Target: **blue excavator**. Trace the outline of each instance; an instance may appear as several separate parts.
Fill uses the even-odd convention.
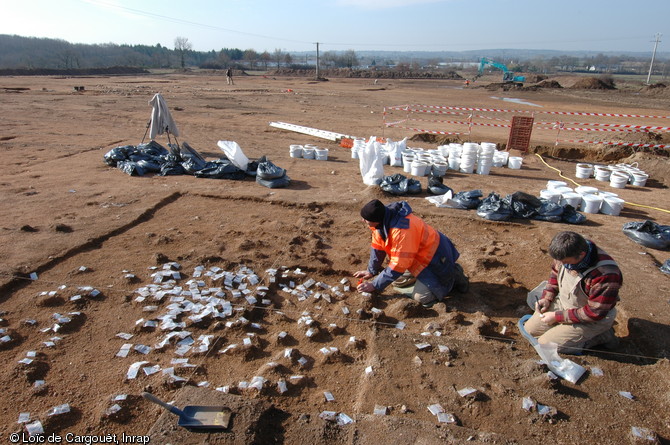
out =
[[[525,76],[516,76],[515,73],[509,70],[505,64],[499,63],[487,58],[481,58],[478,70],[478,74],[475,78],[482,76],[485,67],[490,66],[499,69],[503,71],[503,83],[512,83],[521,86],[526,81]]]

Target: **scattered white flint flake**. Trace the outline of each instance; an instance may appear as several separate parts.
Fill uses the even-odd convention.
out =
[[[444,345],[438,345],[439,352],[444,353],[448,353],[450,352],[450,348],[448,346]]]
[[[328,391],[324,392],[324,396],[327,402],[331,402],[335,400],[335,399],[331,392],[326,392]]]
[[[19,415],[17,423],[21,424],[30,422],[30,413],[28,412],[23,412],[19,414]]]
[[[375,415],[388,415],[389,413],[388,407],[387,406],[375,405],[373,413]]]
[[[42,425],[40,421],[38,420],[31,423],[25,425],[27,431],[30,436],[36,436],[34,435],[44,434],[44,430]]]
[[[477,392],[477,389],[471,387],[467,387],[457,391],[459,395],[459,396],[464,397],[471,395]]]
[[[145,374],[148,376],[159,372],[161,369],[160,365],[153,365],[155,366],[146,367],[142,368]]]
[[[350,312],[349,308],[345,306],[344,305],[341,309],[344,315],[348,315]]]
[[[452,414],[444,412],[441,412],[437,414],[437,416],[438,422],[443,423],[448,423],[453,424],[457,423],[455,416]]]
[[[30,275],[30,279],[34,281],[38,279],[38,274],[36,272],[32,272]],[[41,425],[40,423],[40,427],[41,429]]]
[[[268,380],[261,376],[254,376],[251,381],[249,385],[249,388],[253,388],[259,390],[257,391],[262,391],[263,387],[267,381]]]
[[[219,387],[215,388],[216,390],[227,394],[230,390],[230,387],[228,386],[221,386],[223,387]]]
[[[537,410],[538,414],[543,415],[545,415],[551,413],[552,409],[551,407],[546,405],[540,404],[538,402],[537,406]]]
[[[431,345],[428,343],[418,343],[420,344],[415,344],[415,347],[420,350],[425,350],[431,348]]]
[[[647,428],[632,426],[631,431],[632,437],[653,442],[657,442],[657,436],[655,432]]]
[[[374,371],[372,366],[369,366],[365,368],[365,371],[366,375],[370,376],[374,375]]]
[[[535,408],[536,404],[536,403],[532,398],[528,397],[524,397],[522,401],[522,408],[527,411],[531,411]]]
[[[116,336],[125,340],[128,340],[134,336],[133,334],[121,332],[117,334],[116,335]]]
[[[432,404],[427,407],[430,412],[434,415],[438,415],[440,413],[444,412],[444,408],[438,403],[434,404]]]
[[[401,321],[399,321],[395,326],[396,329],[402,330],[406,327],[406,323]]]
[[[35,387],[33,388],[38,388],[46,384],[47,383],[43,380],[36,380],[33,385]]]
[[[131,364],[127,372],[127,379],[131,380],[136,378],[140,368],[146,364],[150,362],[147,361],[141,361]]]
[[[339,413],[337,416],[337,424],[341,426],[353,423],[354,421],[353,419],[344,413]]]
[[[23,364],[27,365],[31,364],[33,361],[32,359],[28,358],[24,358],[20,360],[17,362]]]
[[[122,408],[119,404],[115,404],[111,406],[105,411],[106,415],[110,416],[122,410]]]
[[[594,376],[601,377],[604,375],[603,370],[597,367],[591,367],[591,374]]]
[[[210,382],[206,381],[203,381],[197,384],[198,387],[208,387],[210,386]]]
[[[119,394],[114,397],[113,401],[117,402],[121,401],[125,401],[127,398],[127,394]]]
[[[620,395],[631,400],[634,400],[635,398],[635,397],[632,393],[625,391],[619,391],[619,395]]]
[[[52,408],[47,414],[47,416],[51,416],[63,414],[70,412],[70,407],[68,403],[64,403],[66,404],[59,405]]]
[[[150,353],[152,349],[151,347],[144,345],[138,344],[133,347],[134,350],[141,354],[146,355]]]
[[[338,412],[332,411],[324,411],[319,414],[319,417],[325,420],[333,421],[336,419],[337,413]]]
[[[288,391],[288,389],[286,381],[282,379],[278,381],[277,385],[279,393],[282,394]]]

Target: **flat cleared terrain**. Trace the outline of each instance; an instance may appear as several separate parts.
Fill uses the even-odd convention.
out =
[[[332,79],[324,83],[297,77],[235,76],[235,86],[227,86],[223,75],[164,74],[133,77],[0,77],[0,151],[4,163],[0,179],[0,327],[8,338],[0,347],[0,437],[27,430],[18,417],[29,412],[28,425],[39,420],[46,433],[89,435],[150,435],[152,443],[390,443],[582,443],[619,444],[632,441],[632,427],[654,430],[661,442],[670,440],[670,280],[659,269],[669,253],[641,246],[622,234],[623,223],[648,220],[670,225],[667,153],[627,153],[592,144],[554,144],[554,131],[539,133],[530,142],[542,157],[525,152],[521,169],[494,168],[488,176],[448,171],[443,182],[457,192],[478,189],[503,196],[519,191],[538,196],[549,180],[567,179],[616,193],[627,202],[619,216],[590,213],[580,226],[531,220],[489,221],[468,210],[436,207],[427,200],[425,177],[420,195],[394,197],[362,182],[358,160],[336,142],[275,128],[268,123],[280,121],[361,137],[378,136],[401,140],[418,132],[383,126],[385,108],[402,104],[660,116],[634,122],[668,127],[667,95],[642,91],[587,91],[572,89],[493,91],[446,80]],[[595,351],[569,358],[588,369],[578,384],[550,380],[532,346],[520,335],[515,323],[527,312],[526,293],[549,276],[547,247],[552,237],[561,230],[578,230],[617,259],[625,277],[615,330],[622,343],[616,352]],[[405,198],[419,215],[454,241],[471,284],[468,294],[451,296],[428,311],[389,289],[370,298],[355,292],[353,272],[366,267],[370,236],[357,211],[373,197],[388,202]],[[207,159],[221,158],[217,140],[236,141],[251,160],[265,155],[292,178],[288,188],[268,189],[253,180],[216,180],[188,176],[130,176],[104,163],[103,155],[117,146],[140,144],[152,111],[148,103],[155,93],[163,94],[181,133],[179,137]],[[140,397],[144,390],[176,405],[225,405],[233,411],[230,427],[222,432],[190,432],[176,425],[179,418]],[[575,164],[583,159],[603,164],[634,163],[651,174],[646,186],[612,189],[608,183],[575,177]],[[327,162],[289,157],[290,144],[313,144],[330,149]],[[471,141],[506,143],[507,128],[474,127]],[[548,415],[521,408],[524,397],[551,408]],[[438,403],[457,423],[441,423],[432,411]],[[408,141],[409,147],[436,149],[438,142]],[[385,166],[385,174],[404,173],[401,167]],[[463,397],[459,391],[469,388],[477,391]],[[54,408],[66,404],[63,414],[54,414]],[[566,87],[575,79],[556,79]],[[167,148],[163,134],[155,140]],[[127,357],[117,356],[126,344]],[[592,122],[581,115],[575,122]]]

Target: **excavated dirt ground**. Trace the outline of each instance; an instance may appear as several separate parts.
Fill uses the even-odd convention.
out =
[[[618,444],[634,441],[633,426],[653,431],[661,443],[670,440],[670,305],[670,281],[659,269],[669,253],[637,245],[622,233],[623,223],[648,219],[668,225],[670,203],[667,153],[614,151],[588,144],[554,144],[555,131],[534,134],[530,145],[545,158],[525,153],[521,170],[497,168],[488,177],[449,171],[443,181],[456,191],[479,189],[504,195],[520,191],[538,195],[548,180],[560,179],[557,168],[570,180],[616,192],[628,202],[619,216],[590,214],[582,226],[535,221],[489,222],[471,211],[435,207],[426,200],[426,178],[421,195],[395,198],[362,183],[357,160],[337,143],[268,126],[269,122],[280,121],[357,136],[385,136],[398,140],[421,132],[382,127],[383,108],[403,104],[661,116],[634,121],[640,125],[669,126],[660,97],[625,91],[579,91],[574,89],[492,92],[482,88],[463,89],[461,81],[332,79],[323,83],[295,77],[236,77],[234,87],[215,75],[154,75],[107,77],[0,77],[0,151],[2,155],[0,230],[0,326],[4,335],[0,349],[0,436],[4,442],[40,422],[46,433],[82,440],[148,435],[151,443],[505,443]],[[597,243],[618,260],[625,276],[615,333],[622,339],[617,352],[593,351],[571,359],[588,370],[578,384],[550,380],[535,351],[518,332],[516,321],[527,312],[526,293],[549,275],[547,245],[556,232],[575,229]],[[461,253],[460,261],[471,280],[471,289],[427,310],[389,290],[370,299],[345,288],[367,261],[370,234],[358,216],[359,207],[372,198],[408,200],[418,215],[452,238]],[[236,141],[251,160],[266,155],[293,179],[289,188],[268,189],[252,181],[198,179],[192,176],[132,177],[103,163],[103,155],[116,146],[141,143],[151,111],[148,102],[157,91],[163,94],[182,134],[178,137],[209,159],[222,157],[217,140]],[[227,431],[189,431],[177,425],[179,418],[140,397],[144,390],[176,405],[224,405],[233,411]],[[651,175],[646,186],[616,190],[594,179],[575,179],[575,164],[583,159],[600,163],[635,162]],[[330,149],[327,162],[290,157],[288,145],[309,143]],[[472,141],[506,143],[507,129],[481,126],[471,136]],[[232,303],[227,315],[196,317],[212,295]],[[521,408],[526,397],[553,409],[544,415]],[[437,403],[457,421],[443,424],[428,408]],[[285,287],[313,282],[308,299]],[[173,319],[183,327],[161,329],[175,308],[187,309]],[[435,148],[435,143],[411,141],[410,147]],[[132,345],[126,357],[116,356],[125,344]],[[385,174],[402,173],[401,167],[386,167]],[[477,391],[464,397],[457,392],[468,387]],[[181,337],[166,339],[168,332],[185,332]],[[591,122],[589,117],[577,116],[570,122]],[[16,423],[22,413],[29,413],[27,423]],[[155,277],[170,267],[170,277]],[[127,375],[137,361],[137,376]]]

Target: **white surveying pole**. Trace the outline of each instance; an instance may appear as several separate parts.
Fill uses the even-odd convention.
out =
[[[652,72],[653,65],[657,48],[660,41],[660,38],[662,34],[658,33],[657,33],[655,37],[655,43],[651,60],[650,65],[649,71],[646,83],[648,85],[650,85],[650,80]]]

